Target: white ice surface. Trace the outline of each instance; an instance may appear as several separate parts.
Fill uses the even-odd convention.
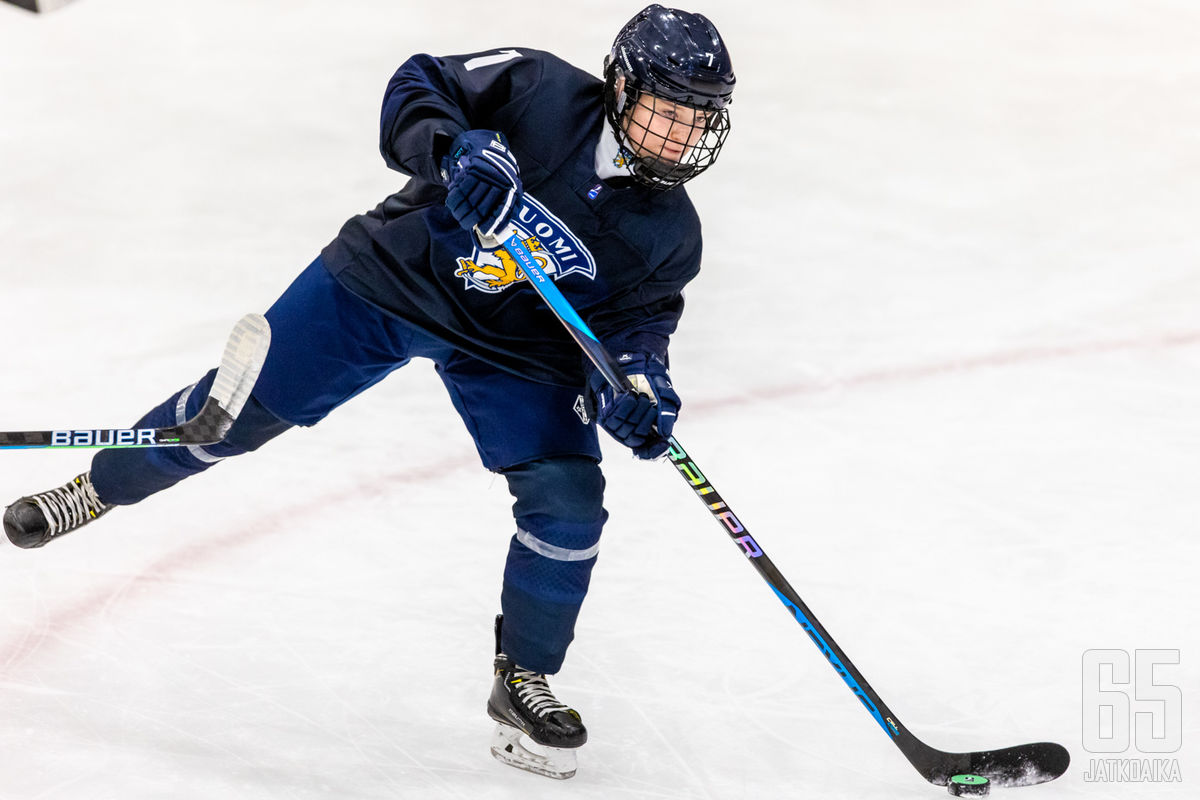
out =
[[[1194,798],[1200,775],[1200,231],[1200,7],[1192,0],[802,0],[794,3],[705,0],[733,50],[739,83],[728,150],[692,192],[706,222],[706,259],[671,354],[685,405],[677,433],[788,578],[906,725],[940,749],[980,749],[1046,739],[1065,743],[1076,761],[1068,775],[1021,798]],[[40,551],[4,550],[0,559],[0,798],[670,798],[921,798],[941,795],[918,778],[667,464],[643,464],[607,448],[609,526],[575,644],[553,687],[584,714],[591,733],[576,779],[560,784],[506,768],[487,756],[491,626],[511,524],[505,483],[485,472],[428,364],[414,364],[313,429],[294,433]],[[43,17],[0,3],[0,430],[123,425],[215,363],[229,328],[244,312],[264,309],[350,215],[370,207],[401,183],[376,154],[376,122],[382,87],[412,52],[467,52],[503,45],[547,47],[592,71],[637,2],[399,2],[395,0],[82,0]],[[1179,648],[1183,663],[1158,675],[1184,693],[1183,784],[1096,784],[1083,781],[1081,657],[1088,648]],[[0,501],[59,484],[88,466],[87,452],[0,453]]]

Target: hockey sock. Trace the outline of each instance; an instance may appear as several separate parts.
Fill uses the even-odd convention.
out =
[[[542,459],[502,471],[516,500],[513,507],[518,530],[512,539],[504,575],[501,601],[505,621],[501,646],[513,662],[526,669],[547,674],[557,673],[565,656],[597,556],[600,533],[608,514],[602,507],[604,480],[598,464],[591,458],[574,456]]]
[[[102,450],[93,458],[91,476],[98,495],[105,503],[117,505],[133,504],[215,464],[225,458],[254,450],[292,426],[273,415],[252,395],[223,441],[214,445]],[[207,398],[217,370],[211,370],[197,383],[175,394],[146,414],[134,427],[160,427],[178,424],[196,414]]]

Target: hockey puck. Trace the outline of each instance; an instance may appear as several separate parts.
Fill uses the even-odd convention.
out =
[[[990,790],[990,784],[987,778],[977,775],[964,774],[952,776],[947,786],[950,795],[958,797],[980,797],[987,796]]]

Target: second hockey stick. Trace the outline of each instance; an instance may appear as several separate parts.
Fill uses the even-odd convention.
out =
[[[930,783],[946,786],[957,775],[980,775],[1001,786],[1021,786],[1046,782],[1061,776],[1071,763],[1068,751],[1058,743],[1038,742],[994,750],[967,752],[945,752],[927,745],[903,726],[783,576],[677,439],[671,436],[667,456],[693,491],[739,548],[873,718],[916,769]],[[527,279],[614,390],[629,391],[634,388],[617,363],[537,262],[512,225],[495,238],[480,236],[482,244],[490,250],[502,245],[521,267]]]
[[[270,329],[267,320],[261,314],[247,314],[236,324],[228,340],[207,401],[195,416],[176,426],[159,428],[105,429],[71,429],[44,431],[0,432],[0,449],[87,448],[125,448],[200,445],[215,444],[223,439],[245,404],[256,382],[270,345]]]

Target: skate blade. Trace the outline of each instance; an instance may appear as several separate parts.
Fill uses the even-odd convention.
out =
[[[570,778],[576,774],[577,762],[575,748],[557,748],[541,745],[535,742],[515,727],[502,723],[498,723],[491,744],[491,753],[497,760],[514,767],[551,778],[562,780]]]

